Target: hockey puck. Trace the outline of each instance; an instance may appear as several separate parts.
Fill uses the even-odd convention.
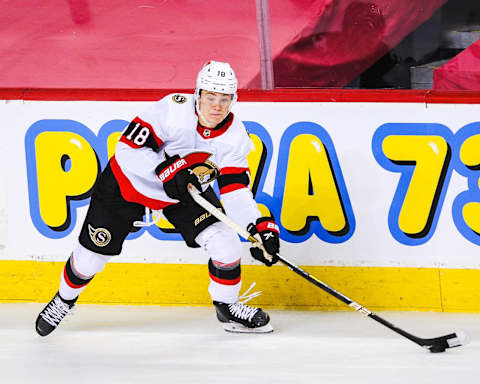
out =
[[[446,348],[442,346],[433,346],[429,348],[429,351],[432,353],[436,353],[445,352]]]

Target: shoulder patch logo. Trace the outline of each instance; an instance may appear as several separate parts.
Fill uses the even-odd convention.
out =
[[[98,228],[96,229],[89,224],[88,225],[88,229],[90,237],[94,244],[98,246],[99,247],[103,247],[109,244],[109,243],[111,239],[111,235],[109,231],[107,229],[103,228]]]
[[[186,102],[187,100],[188,99],[184,96],[179,94],[176,94],[172,96],[172,100],[177,103],[182,104]]]

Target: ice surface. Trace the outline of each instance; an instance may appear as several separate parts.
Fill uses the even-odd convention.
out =
[[[34,321],[43,304],[0,304],[0,383],[16,383],[217,383],[356,383],[423,384],[436,383],[477,383],[480,376],[480,314],[386,312],[378,314],[396,325],[420,337],[436,337],[461,329],[465,330],[473,341],[468,345],[448,350],[444,353],[432,354],[374,321],[355,312],[329,312],[270,310],[275,333],[262,335],[229,334],[225,332],[215,318],[213,308],[177,307],[77,305],[77,313],[50,335],[43,339],[34,332]]]

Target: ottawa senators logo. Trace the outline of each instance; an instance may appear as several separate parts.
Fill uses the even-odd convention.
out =
[[[218,177],[220,173],[218,167],[213,163],[207,160],[204,163],[195,165],[194,167],[190,167],[193,173],[198,177],[200,184],[208,183],[212,181]]]
[[[103,228],[95,228],[88,224],[88,229],[91,240],[99,247],[102,247],[107,246],[111,239],[111,235],[109,231],[107,229]]]
[[[211,182],[217,178],[220,174],[220,170],[217,165],[207,159],[213,155],[205,152],[194,152],[183,157],[187,162],[189,168],[198,178],[200,184],[206,184]]]
[[[186,102],[187,100],[188,99],[184,96],[179,94],[176,94],[172,96],[172,100],[177,103],[182,104]]]

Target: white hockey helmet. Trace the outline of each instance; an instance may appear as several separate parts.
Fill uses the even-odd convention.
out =
[[[228,94],[236,95],[238,82],[234,72],[230,65],[224,62],[210,61],[205,64],[198,74],[196,82],[196,92],[203,90]]]
[[[203,68],[200,71],[197,76],[195,92],[196,108],[197,113],[205,120],[206,120],[200,111],[199,106],[200,91],[202,90],[233,95],[228,111],[229,112],[237,100],[237,92],[238,82],[234,71],[229,63],[215,61],[211,60],[204,64]]]

